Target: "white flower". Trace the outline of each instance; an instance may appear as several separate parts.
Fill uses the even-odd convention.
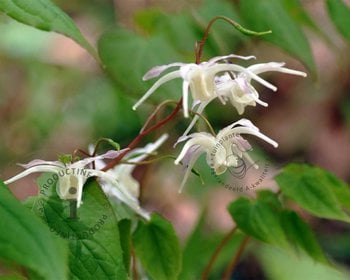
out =
[[[188,118],[188,92],[189,88],[194,102],[198,101],[203,102],[209,100],[216,95],[215,82],[215,76],[221,72],[234,71],[244,72],[245,70],[243,67],[235,64],[225,63],[217,63],[230,58],[250,59],[255,57],[253,56],[244,57],[242,56],[231,55],[215,57],[206,62],[203,62],[199,64],[189,63],[188,64],[179,62],[155,67],[153,68],[144,75],[143,80],[148,80],[159,76],[164,71],[172,67],[179,67],[179,69],[166,74],[157,81],[145,94],[133,107],[134,110],[141,104],[159,87],[163,84],[173,79],[179,78],[183,79],[182,91],[184,116]],[[261,82],[262,79],[253,73],[250,73],[251,77]]]
[[[215,81],[216,83],[216,88],[217,96],[213,96],[212,98],[201,103],[195,103],[194,106],[198,106],[196,110],[197,113],[201,114],[206,106],[217,97],[218,97],[224,105],[229,100],[232,105],[237,109],[238,114],[243,114],[246,106],[256,106],[257,103],[267,108],[268,104],[259,99],[259,95],[255,88],[251,85],[251,78],[258,80],[251,74],[258,75],[264,72],[273,71],[306,77],[306,73],[284,67],[285,63],[270,62],[266,63],[256,64],[248,67],[243,71],[236,74],[231,71],[231,76],[227,73],[217,77]],[[183,136],[187,135],[197,121],[199,117],[196,115],[184,133]],[[274,91],[276,91],[277,87],[260,78],[259,82]]]
[[[119,186],[130,193],[135,200],[137,201],[137,205],[133,205],[133,210],[148,220],[150,218],[149,213],[142,209],[139,205],[138,199],[140,191],[140,185],[138,181],[133,178],[132,173],[136,165],[131,163],[137,163],[147,158],[150,154],[154,152],[165,142],[169,135],[165,134],[159,138],[156,142],[147,144],[144,148],[137,148],[130,151],[124,159],[128,161],[128,164],[119,164],[105,172],[119,182]],[[99,181],[104,191],[109,197],[116,198],[120,201],[119,193],[114,184],[111,184],[110,181],[105,181],[103,178]],[[103,161],[99,160],[100,161],[96,161],[96,168],[104,166]]]
[[[216,137],[208,133],[203,132],[199,133],[194,133],[190,135],[180,138],[178,142],[187,141],[178,157],[175,161],[175,164],[179,164],[182,161],[186,169],[185,175],[180,188],[180,192],[181,192],[194,164],[198,158],[202,153],[206,153],[206,160],[209,166],[211,166],[217,175],[224,173],[228,167],[237,167],[240,159],[246,158],[256,169],[258,167],[249,156],[248,151],[252,149],[248,142],[239,135],[244,134],[248,134],[256,136],[277,148],[278,143],[261,133],[257,127],[252,124],[248,119],[242,119],[234,123],[219,131]]]
[[[5,184],[9,184],[32,173],[41,172],[50,172],[54,173],[58,182],[56,189],[58,194],[61,199],[69,199],[77,201],[77,207],[81,207],[83,187],[87,179],[95,176],[110,183],[124,202],[133,207],[137,204],[137,200],[120,186],[117,180],[109,174],[105,172],[85,167],[94,161],[102,159],[112,159],[117,157],[120,153],[125,152],[125,148],[124,150],[118,151],[111,150],[104,154],[93,157],[89,157],[79,161],[69,164],[65,164],[58,161],[47,161],[35,159],[27,164],[20,164],[25,170],[17,175],[5,181]]]
[[[257,103],[267,108],[268,104],[260,100],[258,92],[255,89],[245,77],[244,78],[245,74],[239,74],[234,80],[227,74],[223,75],[217,79],[217,86],[218,94],[221,98],[222,103],[225,105],[228,99],[232,105],[236,108],[239,115],[243,114],[246,106],[256,106],[256,102]]]

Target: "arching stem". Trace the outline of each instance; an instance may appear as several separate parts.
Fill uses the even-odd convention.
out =
[[[241,243],[237,253],[234,257],[230,263],[227,267],[222,278],[222,280],[230,280],[231,278],[231,276],[239,261],[242,254],[243,254],[244,250],[250,239],[250,236],[246,236]]]
[[[216,134],[213,128],[208,119],[201,114],[197,112],[191,110],[190,112],[196,115],[202,119],[206,124],[208,127],[210,131],[213,136],[216,136]]]
[[[236,231],[237,228],[235,226],[222,240],[218,246],[215,250],[209,261],[202,274],[201,280],[206,280],[208,279],[212,268],[219,254],[225,246],[230,240],[233,236]]]
[[[234,26],[237,30],[246,35],[253,36],[259,36],[268,34],[273,32],[270,30],[261,32],[257,32],[247,29],[243,27],[239,24],[231,19],[225,16],[218,16],[214,18],[208,24],[203,37],[201,41],[197,42],[196,41],[195,50],[196,63],[199,64],[201,60],[203,49],[206,42],[208,38],[210,30],[212,26],[216,21],[220,19],[225,21]]]

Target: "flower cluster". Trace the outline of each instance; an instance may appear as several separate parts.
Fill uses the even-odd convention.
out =
[[[82,203],[83,187],[89,177],[97,177],[104,192],[110,197],[124,203],[142,217],[149,219],[149,214],[140,207],[138,199],[139,193],[139,183],[133,178],[131,174],[135,166],[134,164],[141,161],[154,152],[162,145],[167,138],[167,135],[163,135],[154,143],[150,143],[143,148],[138,148],[133,150],[125,149],[118,151],[111,150],[101,155],[86,158],[75,162],[65,163],[58,161],[46,161],[37,159],[25,164],[18,164],[26,170],[5,181],[5,184],[9,184],[18,180],[30,174],[40,172],[47,172],[54,173],[57,180],[56,189],[57,193],[62,200],[76,200],[78,209]],[[126,159],[129,164],[120,164],[113,168],[106,171],[98,170],[105,166],[104,159],[114,159],[128,150]],[[95,161],[95,169],[89,166]]]
[[[276,92],[276,87],[259,76],[263,72],[273,71],[302,76],[307,76],[304,72],[294,70],[284,67],[284,63],[269,62],[245,67],[230,62],[231,59],[251,60],[255,56],[239,56],[231,54],[226,56],[215,57],[206,62],[198,64],[190,63],[175,63],[154,67],[144,75],[143,79],[146,80],[157,77],[170,68],[177,67],[179,68],[162,76],[144,95],[133,107],[134,110],[163,84],[175,78],[182,78],[182,105],[185,118],[189,116],[189,94],[192,100],[191,109],[195,114],[184,134],[178,139],[177,143],[187,141],[174,164],[182,162],[186,170],[180,189],[181,191],[197,159],[202,153],[206,153],[206,159],[209,166],[218,174],[222,174],[230,167],[237,167],[240,160],[248,160],[255,168],[259,168],[250,157],[248,153],[251,149],[250,144],[240,135],[247,134],[255,136],[277,148],[278,143],[264,135],[253,123],[246,119],[242,119],[224,128],[216,135],[205,132],[189,133],[207,105],[215,99],[219,99],[222,104],[231,103],[240,115],[244,113],[246,106],[255,106],[259,104],[265,107],[269,105],[261,100],[257,91],[252,84],[253,80]],[[132,176],[135,165],[157,150],[167,139],[167,135],[163,135],[155,143],[151,143],[142,148],[137,148],[133,150],[109,151],[104,154],[83,159],[78,161],[68,160],[68,162],[35,160],[21,166],[26,170],[4,182],[8,184],[34,172],[51,172],[55,174],[57,181],[56,187],[59,198],[67,200],[75,200],[79,208],[82,202],[83,187],[88,177],[97,177],[104,192],[111,198],[126,204],[137,213],[148,220],[149,214],[141,208],[138,200],[140,185]],[[124,159],[127,163],[120,163],[106,171],[101,171],[105,164],[104,159],[114,159],[121,155],[128,154]],[[91,167],[94,161],[96,168]]]
[[[192,109],[195,114],[190,124],[182,136],[177,142],[187,141],[175,162],[177,165],[181,160],[187,169],[180,190],[184,185],[191,169],[193,165],[201,153],[206,152],[208,164],[215,170],[216,174],[221,174],[230,166],[236,167],[238,163],[238,158],[244,158],[249,161],[252,161],[247,153],[249,144],[240,134],[250,134],[259,137],[277,148],[277,143],[258,131],[260,130],[248,120],[242,119],[221,130],[217,136],[204,132],[195,133],[188,135],[207,105],[215,99],[219,99],[223,105],[229,102],[235,107],[239,115],[243,114],[246,106],[255,106],[259,104],[266,107],[269,105],[260,99],[257,91],[252,84],[252,79],[273,91],[277,91],[277,87],[260,77],[259,74],[266,72],[272,71],[301,76],[305,77],[306,73],[284,67],[285,63],[270,62],[257,64],[247,67],[236,64],[230,62],[230,59],[236,58],[246,60],[254,59],[254,56],[239,56],[231,54],[225,56],[215,57],[205,62],[199,64],[178,62],[155,67],[150,70],[144,75],[143,80],[146,80],[157,77],[169,68],[178,67],[178,70],[173,71],[166,74],[160,78],[154,84],[134,106],[134,110],[141,104],[163,84],[171,80],[178,78],[182,78],[183,82],[182,87],[182,103],[184,115],[187,119],[189,115],[189,92],[191,93],[192,99]],[[230,141],[226,141],[224,145],[221,140],[231,134]],[[229,149],[235,155],[228,160]],[[215,149],[215,153],[210,152]],[[259,166],[254,165],[256,169]]]

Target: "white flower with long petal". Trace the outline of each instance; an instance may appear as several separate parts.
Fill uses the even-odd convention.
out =
[[[206,153],[206,160],[209,166],[211,166],[217,175],[224,173],[228,167],[237,167],[240,159],[246,159],[256,168],[258,168],[247,152],[251,150],[251,147],[247,141],[241,137],[241,134],[248,134],[253,135],[265,141],[275,147],[277,147],[278,143],[261,133],[258,128],[246,119],[242,119],[234,123],[219,131],[216,137],[208,133],[203,132],[199,133],[194,133],[190,135],[180,138],[178,142],[187,141],[178,157],[175,161],[175,164],[179,164],[181,160],[186,169],[184,178],[181,184],[180,191],[181,192],[183,188],[195,162],[202,153]]]
[[[136,166],[136,165],[132,163],[137,163],[143,160],[147,157],[152,153],[153,153],[165,142],[169,135],[165,134],[159,138],[156,142],[147,144],[144,148],[137,148],[130,151],[124,159],[129,163],[125,164],[122,163],[117,165],[113,168],[105,172],[109,175],[119,181],[119,186],[130,193],[135,200],[137,201],[137,205],[133,205],[133,210],[137,212],[140,215],[147,219],[151,218],[150,217],[149,213],[142,209],[139,205],[138,199],[140,192],[140,185],[138,181],[131,175]],[[119,197],[119,193],[114,184],[111,184],[110,181],[106,181],[102,178],[100,181],[102,187],[104,191],[109,197],[113,198],[117,198],[119,200],[123,200]],[[104,166],[103,160],[97,160],[96,163],[96,168]]]
[[[273,71],[306,77],[306,73],[284,67],[285,63],[270,62],[268,63],[256,64],[248,67],[243,71],[237,74],[231,71],[230,76],[227,72],[220,76],[217,76],[215,85],[216,87],[217,96],[214,96],[204,102],[193,104],[198,108],[194,111],[199,114],[201,114],[206,106],[217,97],[218,97],[224,105],[229,100],[232,105],[237,109],[238,114],[243,114],[246,106],[256,106],[257,103],[267,108],[268,104],[259,99],[259,95],[255,88],[252,86],[251,81],[253,79],[258,80],[251,74],[258,75],[265,72]],[[199,117],[196,115],[182,136],[186,136],[196,123]],[[276,92],[277,87],[260,78],[259,82],[270,89]]]
[[[252,56],[244,57],[231,54],[226,56],[215,57],[206,62],[203,62],[199,64],[189,63],[180,63],[180,62],[154,67],[144,75],[143,80],[148,80],[157,77],[166,70],[173,67],[179,67],[179,69],[166,74],[157,81],[144,95],[133,107],[134,110],[141,104],[163,84],[171,80],[182,77],[183,81],[182,91],[184,116],[188,117],[188,94],[190,90],[194,102],[198,101],[203,102],[209,100],[216,95],[215,80],[216,75],[223,72],[232,71],[244,72],[245,68],[236,64],[228,63],[218,63],[231,58],[250,59],[256,57]],[[250,73],[251,78],[261,81],[259,77],[253,73]]]
[[[126,149],[119,151],[110,150],[104,154],[93,157],[89,157],[69,164],[65,164],[58,161],[54,161],[34,160],[26,164],[20,164],[25,170],[17,175],[5,181],[5,184],[9,184],[30,174],[40,172],[50,172],[55,174],[58,181],[56,188],[58,194],[61,199],[77,200],[77,207],[80,207],[82,200],[83,187],[87,179],[95,176],[113,185],[120,198],[129,205],[133,207],[139,202],[127,191],[123,189],[115,178],[106,172],[92,169],[87,167],[91,162],[98,160],[116,158],[120,153],[125,152]]]
[[[223,98],[224,101],[229,100],[231,103],[237,110],[240,115],[244,113],[245,106],[256,106],[256,102],[257,103],[267,108],[268,104],[264,102],[259,99],[259,95],[255,88],[251,84],[251,77],[244,72],[240,73],[233,79],[227,74],[220,77],[217,81],[217,85],[218,95]],[[251,72],[258,75],[264,72],[272,71],[301,76],[306,77],[306,73],[284,67],[285,63],[269,62],[271,63],[266,63],[256,64],[251,66],[247,68],[249,74]],[[276,92],[277,88],[274,86],[269,88]]]

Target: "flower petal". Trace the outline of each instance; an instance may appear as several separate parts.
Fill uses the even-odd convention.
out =
[[[184,166],[186,169],[184,176],[179,189],[179,193],[181,193],[182,192],[184,187],[195,163],[200,155],[204,152],[199,145],[195,145],[190,148],[183,161]]]
[[[192,146],[197,145],[201,146],[204,150],[208,151],[212,148],[215,143],[215,137],[207,133],[195,133],[186,137],[188,137],[193,139],[188,140],[184,146],[181,152],[174,162],[177,166],[179,163],[185,156]]]
[[[270,63],[265,63],[257,64],[250,66],[247,68],[248,70],[255,73],[255,74],[259,74],[264,72],[273,71],[285,73],[295,75],[306,77],[308,75],[304,72],[300,71],[291,69],[284,67],[282,67],[286,64],[283,62],[268,62]]]
[[[248,127],[253,130],[259,131],[259,128],[254,125],[250,120],[243,118],[235,122],[228,126],[228,127],[232,129],[233,128],[239,126]]]
[[[138,200],[134,197],[125,189],[120,187],[120,185],[117,179],[109,173],[101,171],[90,169],[92,170],[88,170],[91,172],[92,176],[96,176],[112,184],[118,191],[120,199],[121,200],[127,204],[130,205],[139,203],[138,202]]]
[[[233,134],[237,135],[242,134],[248,134],[253,135],[265,141],[275,147],[275,148],[278,147],[278,143],[273,140],[260,132],[259,133],[259,128],[254,125],[250,120],[244,118],[237,121],[221,130],[219,132],[216,137],[217,141],[226,137]]]
[[[173,63],[165,65],[156,66],[152,68],[144,75],[142,79],[144,81],[157,77],[164,71],[172,67],[178,66],[180,67],[186,65],[185,63],[178,62],[174,62],[176,63]]]
[[[236,127],[232,129],[234,134],[248,134],[253,135],[261,139],[270,144],[276,148],[278,147],[278,143],[262,133],[257,130],[252,129],[247,127]]]
[[[119,183],[113,176],[108,173],[107,173],[100,171],[92,170],[92,173],[102,179],[101,184],[105,193],[112,196],[116,197],[119,200],[123,202],[136,212],[147,219],[149,219],[149,214],[143,210],[141,208],[137,199],[134,197],[132,195],[128,190],[122,187]]]
[[[120,201],[122,201],[120,198],[120,194],[117,189],[109,187],[108,185],[102,184],[101,185],[102,187],[104,192],[108,195],[107,196],[115,198]],[[138,204],[131,205],[127,203],[126,203],[128,206],[138,214],[147,220],[150,220],[150,214],[139,206]]]
[[[22,178],[30,174],[38,172],[53,172],[57,173],[62,167],[53,166],[45,165],[36,165],[25,170],[20,173],[9,179],[4,182],[5,184],[9,184]]]
[[[257,59],[256,58],[255,56],[241,56],[233,54],[229,54],[231,55],[221,56],[219,56],[211,58],[208,62],[208,64],[214,64],[219,61],[222,60],[228,59],[231,58],[237,58],[245,60],[253,59]]]
[[[155,90],[163,84],[173,79],[181,77],[180,72],[180,70],[178,70],[169,73],[165,75],[158,80],[153,85],[135,104],[132,108],[134,109],[132,110],[136,110],[138,106],[142,104],[150,95],[152,95]]]
[[[211,71],[215,72],[217,74],[222,72],[233,71],[244,73],[248,75],[253,79],[260,83],[266,87],[270,88],[271,90],[276,91],[277,89],[275,86],[261,78],[248,68],[245,68],[239,65],[235,64],[217,64],[211,67]]]
[[[26,169],[28,169],[28,168],[40,165],[47,165],[59,167],[64,167],[64,164],[58,161],[47,161],[39,159],[35,159],[26,164],[17,164],[20,166]]]
[[[160,137],[153,143],[150,143],[145,146],[146,147],[138,148],[134,149],[128,153],[128,155],[124,158],[126,159],[131,163],[136,162],[134,163],[141,161],[147,157],[152,153],[154,152],[168,139],[169,135],[165,133]]]
[[[191,122],[183,134],[182,137],[186,136],[190,131],[196,123],[198,121],[199,117],[197,114],[201,114],[205,108],[210,102],[216,98],[217,97],[213,97],[212,99],[205,101],[201,102],[198,108],[195,112],[197,113],[193,118]],[[179,140],[181,138],[180,136]],[[178,140],[177,142],[179,142]]]

